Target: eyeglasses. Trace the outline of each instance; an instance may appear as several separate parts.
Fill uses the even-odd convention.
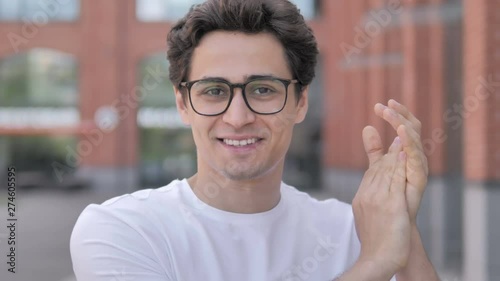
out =
[[[196,80],[188,82],[181,82],[179,86],[188,88],[189,96],[189,100],[192,108],[197,114],[205,116],[214,116],[222,114],[227,111],[234,96],[234,89],[238,88],[242,89],[242,96],[248,108],[253,112],[258,114],[267,115],[276,114],[283,110],[287,101],[288,87],[291,84],[299,83],[299,80],[290,80],[266,76],[249,80],[245,83],[231,83],[223,79],[215,78]]]

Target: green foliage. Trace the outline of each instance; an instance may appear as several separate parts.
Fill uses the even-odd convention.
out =
[[[38,136],[34,137],[7,137],[8,144],[7,146],[10,153],[10,164],[16,167],[18,171],[41,171],[48,174],[52,174],[52,163],[57,162],[64,164],[67,151],[67,147],[74,149],[76,143],[76,139],[71,137],[51,137]]]

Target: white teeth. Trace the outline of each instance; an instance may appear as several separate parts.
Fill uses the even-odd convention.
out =
[[[235,146],[239,146],[239,147],[248,145],[253,144],[258,141],[257,140],[256,138],[251,138],[253,139],[242,140],[238,140],[224,139],[223,141],[228,145]]]

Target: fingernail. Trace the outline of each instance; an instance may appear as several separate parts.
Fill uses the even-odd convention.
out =
[[[387,107],[383,110],[389,112],[388,115],[393,117],[397,116],[396,112],[393,110]]]
[[[394,142],[392,143],[396,144],[400,144],[401,142],[400,138],[398,135],[394,140]]]
[[[393,99],[389,100],[393,102],[397,105],[400,105],[400,103]]]

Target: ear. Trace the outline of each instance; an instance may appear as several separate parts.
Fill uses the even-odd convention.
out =
[[[309,86],[306,86],[303,90],[302,95],[301,93],[300,99],[297,104],[297,109],[296,107],[297,113],[295,123],[297,124],[303,122],[306,116],[308,109],[308,96]]]
[[[189,126],[191,122],[190,121],[189,111],[182,94],[180,90],[175,86],[173,88],[175,94],[176,106],[179,113],[182,121],[184,124]]]

